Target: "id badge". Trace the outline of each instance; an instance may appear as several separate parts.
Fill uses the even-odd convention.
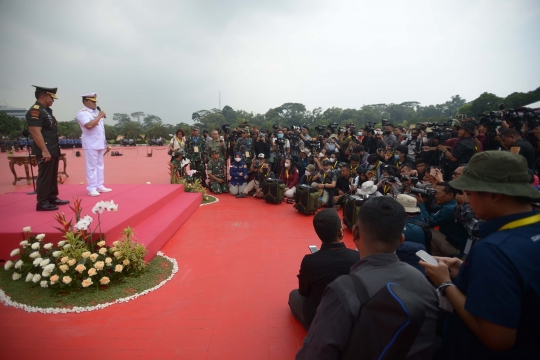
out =
[[[245,153],[245,157],[248,158],[250,157],[250,155],[249,151],[246,151]]]
[[[199,146],[194,146],[194,152],[197,153],[199,152],[198,147]]]
[[[514,154],[519,154],[520,150],[520,147],[511,147],[510,152]]]

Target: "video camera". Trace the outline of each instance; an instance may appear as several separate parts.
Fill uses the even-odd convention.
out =
[[[429,201],[433,201],[435,198],[436,191],[433,189],[422,189],[415,186],[410,189],[411,194],[419,194],[423,197],[426,197]]]
[[[309,140],[305,142],[305,147],[309,148],[312,154],[317,152],[321,150],[321,142],[317,140]]]
[[[301,128],[297,126],[291,126],[291,130],[296,131],[300,131]]]
[[[230,124],[223,124],[221,127],[221,128],[225,134],[229,134],[230,132]]]
[[[528,131],[540,126],[540,110],[524,107],[513,109],[504,110],[504,104],[500,104],[497,111],[492,111],[479,114],[480,120],[480,124],[486,126],[489,130],[493,130],[499,126],[503,120],[506,121],[513,122],[515,129],[520,130],[523,126],[524,120],[527,124]]]
[[[364,127],[364,130],[367,132],[372,132],[374,129],[373,123],[371,122],[367,122]]]
[[[317,125],[315,128],[318,132],[319,135],[323,134],[325,132],[326,128],[324,125]]]
[[[339,125],[336,123],[331,123],[327,125],[327,129],[330,129],[333,134]]]
[[[350,128],[354,129],[355,128],[355,124],[353,123],[347,123],[346,126],[346,128]]]

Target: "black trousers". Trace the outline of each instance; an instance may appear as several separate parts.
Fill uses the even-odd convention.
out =
[[[52,157],[50,161],[47,162],[43,162],[38,165],[38,175],[36,187],[37,197],[37,201],[39,205],[45,205],[52,201],[56,200],[59,193],[58,188],[58,184],[57,180],[59,163],[59,157]],[[36,156],[36,160],[39,162],[42,158],[42,156]]]
[[[306,298],[304,296],[300,295],[298,289],[296,289],[290,292],[288,305],[289,304],[291,311],[293,315],[301,324],[307,331],[310,327],[306,325],[303,313],[303,306]]]

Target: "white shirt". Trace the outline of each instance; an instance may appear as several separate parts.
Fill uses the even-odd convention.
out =
[[[95,119],[99,113],[98,109],[93,110],[85,106],[84,108],[80,110],[77,114],[77,120],[81,128],[82,132],[82,137],[81,137],[83,149],[102,150],[107,148],[107,144],[105,136],[104,122],[103,119],[100,119],[99,124],[91,129],[87,129],[84,125]]]

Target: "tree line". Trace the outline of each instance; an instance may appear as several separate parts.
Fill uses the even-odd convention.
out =
[[[342,126],[352,122],[359,128],[368,123],[381,124],[382,119],[386,119],[395,124],[407,127],[418,122],[442,122],[463,113],[470,117],[475,117],[484,112],[497,110],[499,104],[503,103],[507,109],[523,106],[540,100],[540,87],[535,90],[527,92],[515,92],[503,98],[491,93],[485,92],[469,103],[459,95],[451,96],[450,100],[440,104],[423,106],[418,101],[410,101],[399,103],[362,105],[359,109],[331,107],[325,110],[319,107],[309,111],[302,103],[286,103],[278,107],[270,109],[264,114],[250,112],[243,110],[235,110],[226,104],[223,109],[199,110],[192,114],[192,124],[182,122],[175,124],[165,123],[159,116],[138,111],[130,113],[113,113],[114,125],[105,125],[106,139],[111,141],[120,136],[134,139],[167,138],[178,129],[187,130],[194,124],[203,130],[220,129],[225,123],[235,127],[245,122],[269,130],[275,124],[283,126],[298,126],[307,125],[311,130],[314,126],[335,123]],[[0,136],[19,137],[26,124],[25,120],[18,119],[0,111]],[[68,121],[59,121],[58,125],[59,135],[71,138],[81,137],[81,129],[75,119]]]

